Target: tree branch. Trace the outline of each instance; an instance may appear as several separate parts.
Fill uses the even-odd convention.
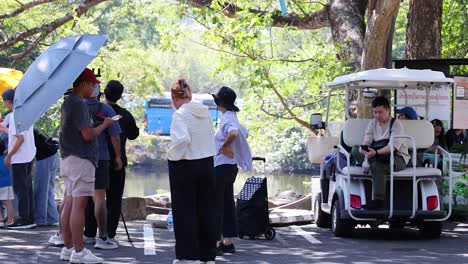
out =
[[[47,33],[46,32],[40,35],[36,40],[31,43],[27,49],[19,53],[13,54],[7,57],[14,60],[10,63],[9,67],[11,67],[16,64],[17,61],[22,59],[34,49],[41,41],[45,39],[46,36],[50,34],[50,33],[51,32]]]
[[[271,88],[278,98],[283,107],[289,115],[291,118],[304,127],[310,130],[315,133],[316,131],[313,130],[310,126],[308,122],[301,119],[295,115],[287,104],[285,100],[276,88],[276,87],[273,82],[269,76],[268,70],[265,67],[261,70],[263,74],[269,85],[270,89]]]
[[[277,114],[269,112],[268,110],[264,108],[265,102],[265,101],[261,95],[260,94],[256,89],[253,89],[254,92],[258,98],[261,102],[260,106],[260,110],[264,113],[269,116],[271,116],[276,118],[287,119],[291,120],[293,118],[287,117],[285,117],[286,113],[283,112],[282,114]]]
[[[313,61],[315,60],[314,58],[310,58],[297,60],[288,59],[276,58],[268,58],[260,56],[256,56],[243,54],[239,54],[235,53],[225,50],[212,47],[200,42],[193,40],[189,40],[192,42],[199,45],[215,51],[228,54],[237,57],[246,58],[250,58],[254,60],[272,61],[279,62],[301,63],[309,61]]]
[[[67,13],[66,15],[51,22],[37,27],[32,28],[26,31],[18,33],[12,37],[1,43],[0,44],[0,50],[3,49],[8,48],[12,46],[18,42],[23,40],[36,34],[42,32],[46,34],[49,34],[61,26],[74,19],[75,15],[79,17],[85,13],[90,9],[102,2],[109,1],[107,0],[87,0],[81,4],[72,12]]]
[[[36,6],[43,4],[58,1],[56,0],[36,0],[23,5],[19,1],[18,3],[22,6],[10,13],[0,15],[0,20],[3,19],[10,18],[20,14],[25,11],[30,9]]]
[[[329,5],[325,4],[322,9],[309,13],[304,16],[300,16],[297,14],[293,13],[283,16],[279,10],[275,10],[271,15],[273,21],[272,26],[277,27],[293,26],[301,29],[305,29],[310,30],[317,29],[330,26],[328,19]],[[235,17],[236,13],[242,9],[229,2],[223,3],[223,9],[226,16],[231,17]],[[192,6],[198,8],[208,8],[211,4],[213,0],[188,0],[187,3]],[[262,15],[267,15],[269,12],[253,9],[248,9],[249,12]]]

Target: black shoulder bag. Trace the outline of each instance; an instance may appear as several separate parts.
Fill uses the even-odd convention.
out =
[[[389,137],[388,139],[383,139],[375,141],[372,142],[371,147],[371,148],[375,150],[379,150],[379,149],[383,148],[389,144],[390,139],[392,131],[392,128],[395,121],[395,118],[392,118],[390,122],[390,126]]]

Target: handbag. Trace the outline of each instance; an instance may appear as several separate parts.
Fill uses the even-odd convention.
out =
[[[379,150],[379,149],[383,148],[388,145],[390,140],[388,139],[381,139],[383,140],[374,141],[372,142],[371,147],[371,148],[375,150]]]
[[[325,130],[324,136],[320,134],[308,137],[306,142],[309,160],[312,163],[322,163],[326,155],[333,151],[335,146],[339,143],[338,137],[332,136],[328,130]]]
[[[389,134],[389,138],[387,139],[383,139],[375,141],[374,140],[371,144],[371,148],[375,150],[379,150],[379,149],[383,148],[389,144],[392,131],[393,125],[395,121],[395,118],[392,118],[390,122],[390,125],[389,130],[390,128]]]

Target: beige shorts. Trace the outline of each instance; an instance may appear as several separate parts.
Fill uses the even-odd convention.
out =
[[[83,159],[76,156],[69,156],[60,161],[60,174],[63,179],[65,188],[65,193],[74,197],[93,196],[94,194],[95,171],[96,169],[92,162],[86,159]]]
[[[14,193],[12,187],[13,186],[7,186],[5,187],[1,187],[0,190],[0,201],[13,200],[14,200]]]

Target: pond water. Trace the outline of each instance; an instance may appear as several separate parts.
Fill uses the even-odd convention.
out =
[[[140,167],[129,167],[126,174],[127,174],[124,196],[144,196],[169,191],[169,177],[167,169],[163,169]],[[297,174],[286,174],[278,174],[266,175],[267,179],[268,196],[273,196],[285,190],[291,190],[299,194],[306,194],[310,193],[310,185],[307,183],[311,181],[311,175]],[[244,173],[239,173],[234,186],[234,192],[236,193],[241,190],[247,178],[252,175]]]

